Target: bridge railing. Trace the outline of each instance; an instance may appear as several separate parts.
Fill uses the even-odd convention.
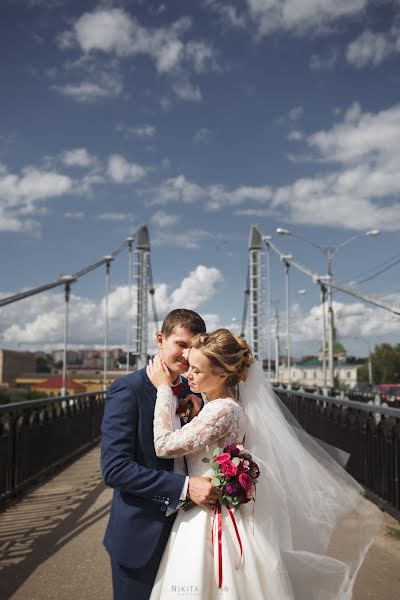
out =
[[[23,490],[90,447],[100,439],[100,430],[105,398],[105,392],[96,392],[0,405],[0,505]]]
[[[0,505],[10,498],[84,451],[99,441],[105,398],[105,392],[96,392],[17,403],[0,406]],[[400,519],[400,409],[391,408],[275,387],[277,394],[307,432],[318,438],[349,453],[348,471],[365,487],[369,495],[396,518]]]
[[[276,393],[306,431],[317,438],[350,453],[350,458],[346,469],[366,490],[369,496],[396,518],[400,520],[400,409],[379,406],[337,398],[334,398],[274,387]]]

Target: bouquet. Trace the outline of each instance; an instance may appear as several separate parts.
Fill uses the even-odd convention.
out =
[[[185,398],[181,397],[178,398],[178,405],[176,409],[176,413],[179,417],[181,421],[182,426],[186,424],[191,420],[192,416],[193,408],[193,404],[191,400],[191,395],[187,395]]]
[[[231,509],[236,508],[241,505],[255,499],[255,493],[257,481],[260,475],[260,471],[258,465],[254,461],[250,453],[246,451],[243,445],[237,444],[231,444],[222,448],[215,448],[212,454],[213,458],[205,457],[201,460],[205,463],[209,463],[213,470],[212,485],[220,490],[221,494],[219,500],[220,504],[224,504]],[[190,500],[186,500],[181,507],[186,510],[195,504]],[[209,452],[208,446],[206,451]]]

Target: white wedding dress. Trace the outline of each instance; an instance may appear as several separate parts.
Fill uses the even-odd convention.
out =
[[[209,401],[198,416],[179,430],[174,432],[175,400],[169,387],[163,386],[158,391],[154,419],[154,441],[157,455],[170,458],[185,455],[190,476],[211,476],[209,465],[201,460],[206,456],[210,457],[215,447],[245,441],[245,446],[259,465],[261,473],[257,488],[256,501],[241,505],[234,513],[242,548],[242,559],[233,523],[226,507],[222,505],[221,520],[221,536],[217,535],[213,511],[194,507],[187,511],[180,510],[176,519],[158,571],[150,600],[190,599],[215,600],[350,600],[357,571],[380,524],[380,511],[364,499],[359,485],[298,426],[297,422],[289,423],[291,417],[284,414],[270,387],[265,384],[263,371],[257,366],[251,368],[245,387],[241,384],[241,405],[229,397]],[[217,547],[221,539],[221,552]]]

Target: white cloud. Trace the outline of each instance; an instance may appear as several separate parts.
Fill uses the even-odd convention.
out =
[[[296,121],[301,119],[304,115],[304,109],[302,106],[298,105],[289,110],[288,116],[291,121]]]
[[[212,132],[210,129],[206,128],[201,128],[195,133],[194,137],[193,142],[196,145],[201,145],[209,143],[210,139],[212,136]]]
[[[339,226],[359,230],[374,228],[396,230],[400,228],[400,203],[397,199],[400,192],[400,104],[376,113],[362,112],[361,106],[355,102],[344,114],[342,121],[336,124],[330,129],[316,132],[303,139],[317,153],[316,160],[334,164],[337,170],[313,177],[302,178],[290,185],[279,188],[275,191],[272,203],[275,209],[285,212],[288,221],[318,225]]]
[[[251,19],[256,26],[260,36],[267,35],[280,30],[298,33],[314,32],[323,32],[330,29],[334,23],[340,19],[358,14],[365,9],[368,0],[246,0],[247,8]]]
[[[291,141],[300,141],[304,139],[304,137],[305,137],[303,132],[299,130],[291,130],[288,135],[288,139]]]
[[[0,230],[7,231],[36,231],[38,224],[35,218],[46,210],[44,202],[50,199],[59,197],[72,190],[74,181],[69,177],[55,172],[41,170],[31,166],[25,167],[19,175],[12,173],[11,174],[4,165],[0,169]]]
[[[122,93],[123,87],[119,78],[110,76],[108,77],[103,77],[97,82],[88,80],[77,83],[71,83],[64,85],[55,85],[51,88],[59,92],[64,95],[70,97],[77,102],[86,103],[95,102],[99,100],[118,97]]]
[[[395,325],[392,315],[388,312],[359,301],[346,303],[334,300],[333,308],[338,337],[346,345],[346,340],[361,338],[366,341],[377,337],[394,335],[399,331],[400,327]],[[304,343],[315,341],[322,344],[322,334],[323,322],[321,305],[313,306],[308,313],[303,313],[296,304],[293,308],[293,324],[292,339],[299,349],[304,347]]]
[[[109,157],[107,171],[112,180],[118,183],[126,183],[138,181],[144,177],[146,173],[146,169],[141,165],[134,163],[129,163],[122,155],[114,154]]]
[[[249,201],[253,201],[261,203],[272,199],[272,188],[269,186],[242,186],[236,189],[228,190],[225,186],[218,184],[203,187],[189,181],[181,174],[176,177],[170,178],[161,183],[159,187],[149,190],[153,198],[149,204],[160,204],[165,205],[171,203],[182,203],[189,204],[201,202],[207,210],[220,210],[228,206],[237,206]]]
[[[190,273],[188,277],[184,278],[180,286],[172,294],[170,299],[171,303],[171,309],[182,306],[195,310],[205,302],[215,295],[219,286],[223,281],[223,275],[217,268],[213,267],[210,268],[202,265],[198,265],[195,270]]]
[[[153,137],[156,133],[156,128],[153,126],[148,124],[146,125],[134,127],[128,127],[126,131],[131,135],[137,137]]]
[[[150,220],[152,224],[160,228],[169,227],[178,223],[181,218],[180,215],[174,214],[168,214],[164,211],[158,210],[151,216]]]
[[[194,184],[187,180],[184,175],[178,175],[178,176],[170,178],[164,181],[156,188],[150,190],[151,195],[154,197],[150,203],[151,204],[167,204],[173,202],[182,202],[186,204],[190,204],[197,201],[201,201],[204,197],[204,192],[202,188],[196,184]]]
[[[64,218],[75,219],[80,219],[84,217],[85,217],[85,213],[82,211],[77,211],[73,212],[68,212],[64,213]]]
[[[63,292],[47,292],[4,307],[0,313],[0,337],[2,345],[24,344],[24,348],[30,347],[36,349],[38,344],[46,344],[47,348],[61,346],[63,338],[65,302]],[[160,283],[155,286],[155,294],[159,315],[162,319],[172,308],[181,307],[197,309],[215,295],[223,279],[222,275],[216,268],[199,265],[182,282],[179,287],[170,293],[166,284]],[[70,316],[69,343],[73,345],[92,346],[103,343],[104,329],[104,299],[98,300],[87,298],[75,293],[75,287],[73,286],[69,304]],[[127,310],[128,302],[128,286],[118,285],[110,292],[108,301],[109,313],[109,345],[125,346],[126,341]],[[214,315],[209,315],[209,321],[212,325],[219,319]],[[150,336],[154,336],[155,330],[150,322],[149,329]],[[131,316],[135,316],[135,307],[133,303]]]
[[[76,46],[87,56],[98,54],[115,56],[119,60],[141,55],[146,56],[152,61],[156,70],[160,74],[179,75],[181,82],[175,82],[173,89],[178,96],[185,100],[198,100],[202,97],[199,89],[188,81],[188,72],[192,70],[197,73],[203,73],[216,68],[214,50],[206,42],[194,40],[184,41],[183,36],[191,29],[192,23],[191,18],[183,17],[167,26],[155,28],[146,28],[121,8],[100,8],[92,12],[87,12],[77,19],[70,29],[58,36],[57,40],[60,48],[66,50]],[[91,95],[100,97],[102,91],[104,98],[109,91],[102,86],[102,90],[94,91]],[[70,89],[63,92],[72,95],[77,92]],[[77,97],[84,97],[87,101],[88,94],[80,93]]]
[[[159,230],[154,238],[152,242],[152,246],[173,246],[186,249],[187,250],[196,250],[200,248],[203,241],[208,240],[215,239],[215,235],[208,231],[199,229],[186,229],[183,231]]]
[[[288,222],[312,225],[335,226],[358,230],[371,229],[400,230],[400,116],[400,104],[376,113],[364,112],[358,103],[353,103],[342,115],[341,121],[335,123],[330,129],[317,131],[308,135],[295,130],[289,135],[290,139],[306,144],[313,151],[313,156],[308,155],[308,161],[332,166],[313,176],[300,178],[290,184],[275,188],[268,186],[242,186],[232,189],[220,184],[204,186],[191,182],[183,174],[164,180],[158,187],[147,190],[151,197],[149,204],[197,204],[210,211],[233,209],[236,216],[280,216]]]
[[[100,220],[113,221],[130,221],[134,219],[134,215],[130,213],[108,212],[105,213],[97,214],[96,219]]]
[[[317,150],[325,160],[347,163],[349,161],[374,160],[380,162],[399,160],[400,156],[399,144],[400,140],[400,105],[396,105],[388,109],[375,113],[363,113],[361,107],[358,103],[353,103],[345,113],[343,122],[337,124],[330,130],[317,132],[309,136],[308,141],[309,145]]]
[[[323,56],[319,54],[314,54],[311,56],[309,65],[311,70],[315,71],[319,71],[332,70],[336,63],[339,56],[338,50],[333,47],[327,55]]]
[[[244,12],[240,13],[239,12],[237,7],[231,4],[223,3],[218,0],[205,0],[204,4],[215,12],[220,17],[222,24],[226,26],[240,29],[245,27],[247,23],[247,16]]]
[[[95,158],[91,156],[85,148],[77,148],[72,150],[66,151],[62,154],[62,161],[65,165],[70,166],[74,166],[87,167],[95,162]]]
[[[392,54],[400,51],[400,30],[394,28],[389,32],[374,32],[367,30],[349,44],[346,51],[346,57],[349,63],[356,67],[360,68],[369,65],[376,66],[383,62],[386,58]]]
[[[202,100],[202,95],[201,91],[199,87],[194,85],[187,79],[183,78],[179,78],[178,80],[173,83],[172,88],[176,95],[178,97],[186,101],[191,101],[198,102]]]

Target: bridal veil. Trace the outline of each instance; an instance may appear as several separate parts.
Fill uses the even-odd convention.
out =
[[[382,519],[380,510],[364,497],[363,489],[319,443],[304,431],[288,410],[274,393],[258,363],[250,368],[246,382],[239,384],[240,402],[245,412],[247,420],[245,445],[260,466],[261,474],[257,487],[254,513],[247,527],[254,527],[254,535],[258,537],[261,549],[263,539],[273,545],[280,563],[279,568],[286,571],[295,600],[349,600],[358,570],[379,528]]]

